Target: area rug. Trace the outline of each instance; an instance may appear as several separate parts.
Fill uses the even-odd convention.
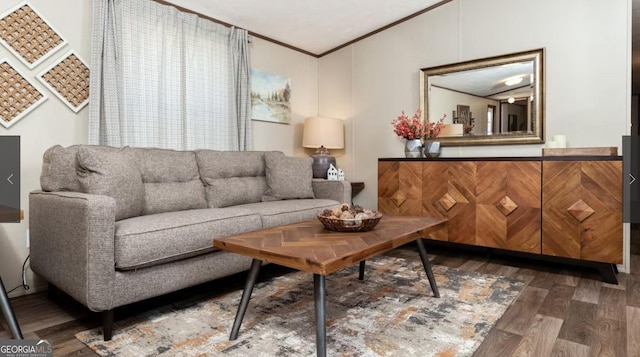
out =
[[[524,288],[524,281],[437,266],[432,267],[442,298],[434,298],[417,252],[408,250],[396,250],[389,254],[376,257],[368,262],[364,281],[359,281],[357,265],[326,277],[327,356],[471,356],[495,323]],[[312,275],[304,272],[293,272],[256,285],[237,340],[229,341],[229,335],[242,292],[237,291],[213,298],[194,301],[187,306],[183,304],[162,307],[115,323],[113,340],[103,342],[100,328],[79,333],[75,336],[101,356],[312,356],[316,355],[314,304]]]

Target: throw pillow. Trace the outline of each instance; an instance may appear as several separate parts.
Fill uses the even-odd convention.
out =
[[[114,198],[116,206],[116,220],[138,216],[142,213],[144,198],[144,188],[140,172],[134,157],[129,150],[109,147],[81,147],[78,151],[76,158],[76,170],[82,191],[89,194],[104,195]]]
[[[75,170],[76,157],[79,146],[72,146],[65,148],[59,145],[55,145],[44,152],[42,170],[40,178],[41,188],[45,191],[71,191],[80,192],[81,188]]]
[[[313,158],[301,158],[286,156],[279,152],[266,152],[265,158],[267,189],[261,201],[269,201],[287,199],[314,198],[312,183],[312,166]]]

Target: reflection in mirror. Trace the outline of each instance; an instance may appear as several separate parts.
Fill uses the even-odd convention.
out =
[[[442,145],[472,145],[495,144],[543,143],[544,106],[543,65],[543,49],[530,51],[436,67],[421,69],[421,108],[427,119],[437,120],[445,115],[445,127],[438,138]]]

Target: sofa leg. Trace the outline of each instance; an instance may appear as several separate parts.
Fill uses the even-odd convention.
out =
[[[112,339],[113,331],[113,327],[114,309],[110,309],[102,312],[103,333],[103,337],[104,341],[109,341]]]

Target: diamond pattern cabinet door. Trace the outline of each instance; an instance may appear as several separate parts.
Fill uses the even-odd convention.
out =
[[[378,210],[383,213],[397,215],[399,214],[399,208],[393,200],[399,189],[399,161],[378,161]]]
[[[384,213],[408,216],[422,216],[422,162],[393,161],[381,161],[378,165],[378,210]]]
[[[448,228],[448,241],[453,242],[476,245],[476,234],[476,184],[477,180],[476,175],[476,162],[464,162],[454,161],[449,163],[448,174],[448,193],[458,202],[448,212],[449,217]]]
[[[400,207],[400,214],[404,216],[422,216],[422,162],[415,162],[405,161],[399,163],[399,195],[403,201]]]
[[[423,215],[428,216],[448,218],[447,232],[434,232],[430,238],[466,244],[475,244],[475,204],[476,166],[475,162],[443,161],[433,162],[425,161],[423,171],[423,203]]]
[[[448,163],[440,161],[438,162],[423,162],[422,183],[422,212],[424,216],[428,216],[436,218],[449,218],[448,211],[452,209],[457,203],[453,197],[448,192]],[[444,241],[448,241],[448,229],[443,229],[430,234],[429,238]]]
[[[543,189],[542,200],[543,204],[542,221],[542,253],[548,255],[580,259],[580,222],[570,215],[567,209],[580,199],[580,186],[581,166],[580,162],[564,161],[543,161]]]
[[[622,161],[590,161],[581,163],[581,193],[582,199],[594,212],[581,223],[580,239],[581,243],[581,259],[622,264],[623,248],[622,188]]]
[[[621,263],[623,234],[622,229],[622,163],[618,161],[544,161],[543,166],[543,201],[542,236],[543,254],[593,261],[612,263]]]
[[[507,209],[506,205],[500,203],[506,203],[508,197],[507,192],[508,173],[507,168],[509,163],[504,161],[494,162],[485,161],[477,163],[477,185],[476,192],[477,196],[476,229],[476,244],[482,246],[498,248],[506,248],[507,244],[507,214],[512,213],[511,209]],[[512,202],[509,198],[508,201]]]
[[[477,170],[476,245],[540,254],[541,250],[540,215],[541,167],[540,162],[532,161],[485,161],[477,163]]]
[[[542,179],[542,165],[540,161],[515,161],[509,162],[508,171],[507,195],[518,207],[512,213],[507,216],[507,249],[540,254],[542,249],[541,244],[541,217],[542,205],[541,201]]]

